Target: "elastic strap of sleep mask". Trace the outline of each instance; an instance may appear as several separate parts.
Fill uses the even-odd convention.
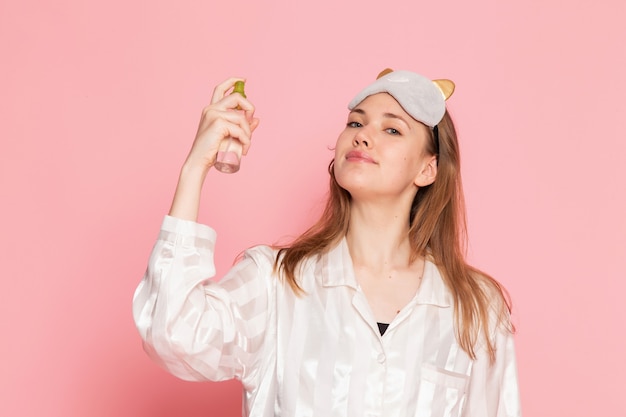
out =
[[[433,128],[433,133],[435,148],[435,153],[438,157],[439,153],[439,138],[438,125],[435,125]]]

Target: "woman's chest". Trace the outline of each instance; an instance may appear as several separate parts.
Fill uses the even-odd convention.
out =
[[[283,392],[284,407],[322,407],[326,415],[342,415],[335,412],[351,405],[350,415],[419,415],[411,412],[428,397],[431,403],[435,397],[449,398],[455,406],[461,406],[467,380],[471,370],[471,362],[465,352],[460,349],[455,338],[451,308],[432,305],[409,304],[392,321],[384,337],[380,336],[373,314],[363,293],[347,287],[335,287],[328,291],[313,293],[277,305],[276,323],[277,353],[276,375],[279,392]],[[398,414],[393,410],[406,410],[408,414]]]

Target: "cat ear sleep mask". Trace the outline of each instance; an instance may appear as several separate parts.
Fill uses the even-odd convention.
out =
[[[352,110],[362,101],[369,96],[378,93],[388,93],[399,103],[404,110],[416,120],[432,128],[440,122],[445,112],[445,101],[454,93],[455,85],[451,80],[443,79],[433,81],[414,72],[401,70],[397,71],[386,69],[380,73],[377,80],[360,91],[349,103],[348,109]]]

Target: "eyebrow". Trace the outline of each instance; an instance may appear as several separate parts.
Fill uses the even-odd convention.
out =
[[[402,122],[410,129],[411,127],[409,123],[402,117],[396,114],[387,112],[383,113],[383,117],[387,118],[400,120]],[[366,113],[363,109],[357,108],[352,110],[351,109],[351,113],[357,113],[362,115],[366,115]]]
[[[401,121],[405,124],[410,128],[410,126],[408,122],[402,117],[398,115],[391,113],[384,113],[383,116],[387,118],[397,119]]]

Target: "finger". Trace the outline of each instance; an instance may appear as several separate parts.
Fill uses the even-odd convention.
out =
[[[233,124],[231,124],[224,126],[225,130],[225,138],[230,137],[240,142],[242,146],[242,153],[246,154],[250,146],[251,140],[250,142],[251,135],[247,134],[245,130],[241,128],[241,126]]]
[[[212,161],[217,151],[221,142],[227,138],[231,137],[248,146],[250,142],[250,136],[238,124],[230,122],[224,119],[218,119],[206,130],[199,131],[197,135],[189,155],[193,159],[200,161]]]
[[[226,108],[220,109],[215,105],[211,105],[206,107],[203,111],[200,122],[199,130],[203,130],[207,128],[217,121],[220,120],[224,120],[231,123],[240,125],[247,133],[249,135],[252,133],[249,122],[246,118],[244,113],[240,111],[236,111]]]
[[[239,94],[228,94],[220,100],[209,105],[204,108],[202,112],[207,113],[213,110],[217,110],[221,111],[228,110],[238,110],[237,113],[243,113],[248,120],[251,121],[255,111],[255,106],[248,100]]]
[[[243,143],[242,141],[242,152],[245,156],[247,154],[251,144],[251,140],[252,136],[250,133],[249,139],[250,137],[250,141],[247,143]],[[250,128],[251,132],[255,132],[254,131],[258,126],[260,122],[260,119],[256,118],[254,118],[250,123]]]
[[[220,117],[225,120],[233,124],[237,125],[245,132],[247,136],[251,136],[253,131],[251,122],[246,118],[244,113],[240,112],[230,111],[226,111],[220,112]]]
[[[259,124],[260,123],[260,119],[258,118],[253,118],[249,124],[250,126],[251,133],[255,131]]]
[[[236,109],[246,114],[247,119],[251,120],[254,114],[255,110],[255,106],[246,98],[239,94],[229,94],[220,101],[217,105],[222,107],[222,105],[226,108],[232,109]]]
[[[216,86],[213,92],[211,103],[215,103],[225,97],[227,92],[234,87],[234,84],[238,81],[245,81],[245,79],[240,77],[231,77]]]
[[[249,146],[252,131],[250,125],[242,115],[225,114],[222,118],[216,120],[214,126],[218,132],[219,130],[221,138],[232,137],[240,141],[245,146]],[[229,114],[233,112],[225,112]]]

